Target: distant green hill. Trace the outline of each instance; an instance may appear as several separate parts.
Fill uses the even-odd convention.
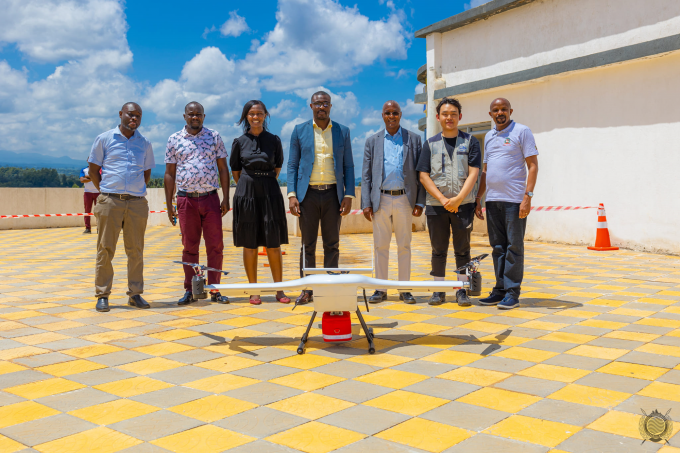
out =
[[[81,187],[84,185],[79,181],[79,177],[69,174],[59,173],[56,169],[44,168],[38,169],[34,168],[0,167],[0,187]]]

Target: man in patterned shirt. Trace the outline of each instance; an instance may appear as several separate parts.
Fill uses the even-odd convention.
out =
[[[226,161],[227,153],[222,139],[217,131],[203,127],[205,116],[203,106],[197,102],[191,102],[185,106],[184,118],[187,126],[169,137],[165,156],[166,170],[164,182],[168,217],[173,222],[175,214],[172,202],[175,186],[177,186],[177,208],[182,236],[183,248],[182,261],[194,263],[199,263],[199,248],[202,233],[205,241],[208,266],[221,269],[223,261],[223,246],[222,218],[229,210],[229,188],[230,176]],[[185,265],[185,295],[178,301],[178,305],[186,305],[194,302],[191,280],[194,274],[193,268]],[[211,293],[212,302],[228,303],[228,299],[214,289]],[[208,284],[218,284],[222,275],[218,272],[208,272]],[[223,197],[221,203],[217,192],[221,185]]]

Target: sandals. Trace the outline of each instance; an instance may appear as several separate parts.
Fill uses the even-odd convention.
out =
[[[251,295],[249,300],[250,304],[256,305],[260,305],[262,303],[259,295],[254,295],[256,296]]]
[[[276,295],[276,299],[281,303],[287,304],[291,302],[291,299],[285,295],[283,291],[279,291]]]

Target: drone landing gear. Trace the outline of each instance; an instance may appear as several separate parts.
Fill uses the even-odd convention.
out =
[[[371,355],[375,353],[374,338],[373,328],[368,327],[359,309],[357,309],[356,314],[359,320],[366,337],[369,346],[368,351]],[[315,310],[312,314],[310,321],[305,332],[302,337],[299,345],[297,351],[298,354],[303,354],[305,349],[306,342],[308,341],[309,333],[311,329],[317,313]]]

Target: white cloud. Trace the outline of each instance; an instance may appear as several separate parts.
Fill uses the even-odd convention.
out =
[[[243,65],[245,72],[261,76],[266,89],[274,91],[286,91],[331,82],[341,82],[348,79],[360,71],[362,67],[387,58],[405,59],[409,43],[407,33],[402,24],[403,12],[393,11],[387,19],[374,21],[361,14],[357,7],[345,7],[333,0],[279,0],[276,25],[273,31],[267,34],[263,42],[254,53],[247,55]],[[332,18],[332,20],[319,20],[319,18]]]
[[[490,0],[471,0],[470,3],[465,3],[464,5],[464,9],[466,10],[477,7],[489,2]]]
[[[370,129],[352,139],[353,154],[355,157],[355,171],[358,165],[360,166],[361,159],[357,161],[357,156],[362,156],[365,143],[367,139],[381,130],[385,127],[379,127],[374,129]]]
[[[282,99],[275,107],[267,109],[272,117],[289,118],[292,114],[292,109],[297,106],[296,102],[289,99]]]
[[[206,47],[184,65],[179,80],[164,79],[148,90],[145,100],[160,119],[172,122],[181,121],[181,116],[185,105],[191,101],[198,101],[204,106],[206,113],[206,119],[223,123],[234,122],[240,113],[244,103],[251,99],[256,99],[260,97],[257,79],[250,79],[238,73],[235,61],[228,59],[217,47]]]
[[[352,126],[351,120],[359,114],[359,103],[357,98],[352,91],[334,93],[329,89],[322,86],[318,86],[299,89],[294,91],[298,96],[304,100],[308,106],[311,102],[311,98],[312,94],[318,91],[326,91],[331,97],[331,119],[351,128]],[[311,107],[308,111],[310,119],[312,116]]]
[[[421,104],[415,104],[413,99],[407,99],[405,104],[400,104],[402,111],[402,116],[405,117],[415,116],[424,117],[424,106]]]
[[[307,121],[312,118],[303,118],[299,116],[289,121],[284,124],[279,135],[281,140],[284,151],[287,155],[290,145],[290,138],[293,131],[296,125],[303,123]]]
[[[220,28],[220,33],[224,36],[230,36],[237,37],[246,32],[250,31],[250,29],[246,22],[245,18],[237,14],[237,10],[229,12],[230,17]]]
[[[369,111],[365,112],[361,120],[361,124],[367,126],[374,126],[383,124],[384,122],[382,118],[382,112],[374,109],[370,109]]]

